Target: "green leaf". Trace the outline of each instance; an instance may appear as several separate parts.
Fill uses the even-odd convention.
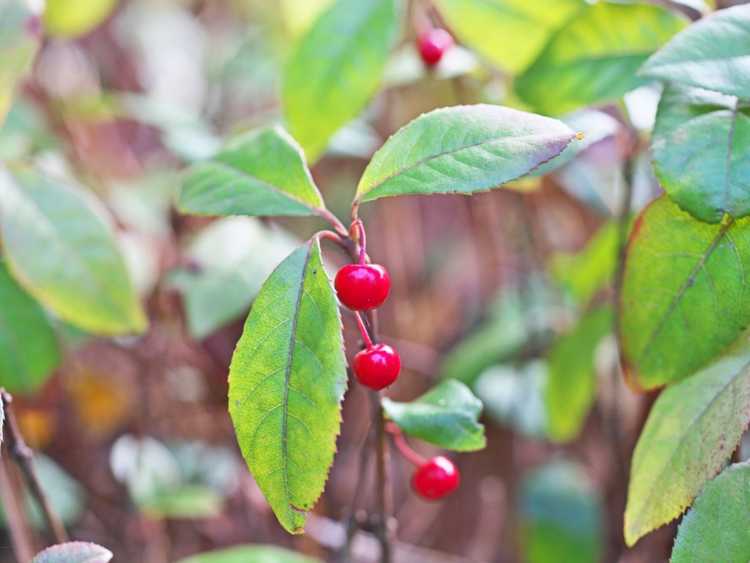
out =
[[[732,454],[750,420],[750,354],[724,359],[681,382],[669,387],[659,396],[650,413],[635,450],[632,464],[625,520],[625,538],[628,545],[633,545],[639,538],[679,516],[690,505],[705,483],[718,473]]]
[[[0,228],[9,269],[29,293],[63,319],[78,327],[91,332],[106,335],[137,333],[145,330],[147,322],[115,238],[113,229],[101,204],[90,195],[61,181],[51,179],[26,167],[16,167],[7,172],[0,170]]]
[[[27,23],[32,14],[26,2],[22,0],[0,0],[0,126],[2,125],[12,100],[14,91],[18,82],[30,68],[39,47],[40,41],[27,28]]]
[[[750,43],[748,39],[750,32],[750,5],[741,5],[719,11],[693,24],[676,36],[663,48],[646,61],[639,73],[643,76],[694,86],[744,98],[750,97]]]
[[[207,486],[192,484],[189,484],[160,490],[149,496],[139,500],[138,504],[140,509],[152,518],[205,518],[215,516],[221,512],[222,499],[219,494]]]
[[[490,61],[511,73],[516,73],[525,69],[542,49],[549,36],[584,4],[582,0],[538,0],[534,2],[526,2],[522,0],[438,0],[437,5],[441,14],[460,41],[478,52]]]
[[[181,291],[184,300],[189,330],[193,338],[203,338],[238,317],[248,309],[264,280],[285,256],[300,243],[284,231],[265,227],[257,220],[246,217],[226,217],[214,222],[197,234],[187,249],[186,254],[191,266],[177,270],[170,275],[170,282]]]
[[[178,563],[319,563],[319,560],[298,554],[292,551],[269,545],[241,545],[230,548],[202,553],[179,561]]]
[[[0,386],[13,393],[34,391],[44,382],[59,363],[60,358],[56,336],[42,308],[16,283],[7,270],[4,263],[0,260],[0,332]]]
[[[642,212],[632,230],[628,247],[622,295],[622,314],[620,330],[623,364],[632,381],[648,389],[685,378],[709,363],[734,343],[750,322],[750,289],[745,278],[750,269],[750,219],[727,221],[717,225],[700,222],[681,210],[665,196],[655,201]]]
[[[531,106],[542,113],[556,115],[588,105],[611,101],[642,84],[644,80],[636,76],[636,71],[647,58],[685,25],[685,20],[666,9],[655,5],[605,2],[598,2],[588,5],[554,34],[533,64],[516,80],[515,89],[519,96]]]
[[[340,316],[335,296],[323,266],[318,241],[311,240],[283,261],[264,284],[254,303],[232,360],[229,378],[229,409],[243,455],[256,481],[283,526],[292,533],[301,533],[307,513],[322,493],[333,458],[340,424],[340,405],[347,383]]]
[[[670,563],[716,562],[727,563],[746,563],[750,558],[750,511],[748,511],[748,498],[750,498],[750,462],[733,464],[726,469],[715,479],[708,482],[692,508],[685,517],[679,527]]]
[[[113,553],[107,549],[96,544],[87,542],[68,542],[66,543],[54,545],[37,554],[32,561],[32,563],[108,563],[113,557]]]
[[[581,251],[575,254],[565,253],[559,253],[553,256],[550,266],[551,273],[554,279],[565,288],[568,292],[578,303],[587,304],[600,290],[608,285],[611,281],[615,270],[617,258],[618,228],[616,223],[610,222],[601,227]]]
[[[325,205],[308,169],[301,149],[290,135],[278,126],[250,131],[236,138],[211,159],[191,166],[187,171],[178,200],[178,207],[182,212],[205,215],[300,216],[317,214],[325,209]]]
[[[466,385],[456,380],[447,380],[413,401],[406,403],[393,401],[387,398],[382,398],[382,404],[387,416],[397,424],[406,434],[443,448],[458,451],[472,451],[484,448],[486,444],[483,427],[478,421],[482,408],[482,402],[475,397]]]
[[[561,336],[552,346],[548,361],[548,377],[545,393],[545,401],[547,409],[548,433],[553,440],[563,442],[571,440],[577,436],[596,397],[596,385],[595,352],[602,339],[612,331],[613,315],[611,307],[605,306],[590,312],[569,332]]]
[[[587,477],[580,467],[569,462],[558,461],[536,470],[522,482],[520,503],[521,523],[521,537],[524,550],[524,561],[531,563],[595,563],[601,560],[603,549],[602,511],[601,502]]]
[[[710,91],[671,85],[667,87],[661,99],[654,129],[652,147],[655,171],[661,185],[675,202],[698,219],[713,223],[720,222],[725,212],[736,218],[750,215],[750,182],[747,177],[750,166],[750,115],[747,108],[742,108],[737,98]]]
[[[299,140],[311,160],[315,160],[324,151],[331,136],[343,125],[358,115],[378,89],[390,51],[397,37],[399,25],[399,17],[396,0],[337,0],[333,6],[322,14],[300,40],[284,69],[282,95],[285,115],[292,135]]]
[[[46,0],[44,16],[45,31],[50,35],[59,37],[70,38],[79,37],[91,31],[105,20],[115,8],[118,0]]]
[[[412,194],[457,193],[469,194],[494,188],[525,175],[541,164],[560,154],[575,136],[574,132],[560,121],[504,107],[480,104],[442,108],[422,115],[399,130],[375,154],[364,172],[357,189],[356,201],[371,201],[383,197]]]

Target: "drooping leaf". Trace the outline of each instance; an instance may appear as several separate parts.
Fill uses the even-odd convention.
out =
[[[40,43],[29,24],[34,16],[30,10],[27,3],[22,0],[0,0],[0,125],[2,125],[12,100],[15,88],[18,82],[29,69]]]
[[[364,202],[390,196],[415,194],[455,193],[469,194],[494,188],[525,175],[541,164],[558,155],[575,138],[575,132],[560,121],[504,107],[480,104],[442,108],[422,115],[399,130],[375,153],[358,184],[356,201]]]
[[[633,381],[645,388],[652,388],[685,378],[709,363],[735,342],[750,321],[750,298],[746,272],[750,272],[750,219],[727,221],[715,225],[699,222],[663,195],[644,210],[633,227],[628,246],[622,295],[622,312],[620,331],[624,367]]]
[[[607,306],[593,310],[581,319],[571,331],[561,336],[553,345],[548,358],[548,377],[545,392],[545,401],[547,409],[548,435],[555,441],[565,442],[575,438],[580,431],[596,396],[596,385],[595,352],[603,337],[612,331],[613,316],[611,307]]]
[[[301,533],[308,512],[322,493],[333,458],[340,421],[340,403],[346,387],[346,375],[340,317],[335,296],[322,263],[319,244],[314,239],[298,249],[282,262],[264,284],[254,303],[232,360],[229,378],[229,409],[243,455],[255,479],[282,525],[290,532]]]
[[[715,479],[707,483],[697,500],[680,525],[670,561],[670,563],[685,563],[719,561],[723,563],[744,563],[750,559],[750,513],[747,509],[750,492],[750,463],[745,462],[732,465],[726,469]]]
[[[585,4],[580,0],[544,0],[526,3],[522,0],[438,0],[437,5],[441,14],[461,41],[477,51],[491,62],[512,73],[520,72],[526,68],[541,50],[551,33],[555,30]]]
[[[319,563],[319,560],[298,554],[292,551],[269,545],[242,545],[226,549],[207,552],[196,555],[181,560],[177,563]]]
[[[555,280],[563,286],[578,303],[587,304],[597,292],[610,283],[615,270],[617,258],[618,230],[616,223],[610,222],[601,227],[581,251],[576,254],[560,253],[553,256],[550,266],[551,273]]]
[[[37,554],[32,561],[32,563],[107,563],[112,560],[113,554],[110,550],[93,543],[77,541],[54,545]]]
[[[729,95],[745,98],[750,97],[750,44],[747,39],[750,34],[750,5],[741,5],[721,10],[693,24],[673,38],[670,42],[647,60],[639,72],[643,76],[716,91]]]
[[[59,363],[60,359],[57,341],[53,330],[43,310],[11,277],[2,260],[0,260],[0,333],[0,386],[13,393],[33,391],[43,383]]]
[[[297,216],[314,215],[324,209],[325,205],[308,169],[302,150],[293,138],[281,128],[277,126],[254,130],[237,137],[211,159],[195,164],[187,171],[179,197],[178,206],[182,212],[205,215]]]
[[[118,0],[46,0],[44,15],[44,22],[45,30],[48,34],[59,37],[72,38],[84,35],[95,28],[105,20],[115,8]]]
[[[397,37],[399,25],[399,17],[396,0],[337,0],[334,5],[324,12],[300,40],[284,69],[282,95],[285,115],[291,133],[301,144],[310,159],[314,161],[324,151],[330,138],[339,128],[359,114],[378,88],[391,49]]]
[[[595,563],[601,560],[603,548],[602,511],[601,502],[589,480],[580,467],[569,462],[559,461],[542,467],[526,478],[521,487],[521,535],[525,561],[532,563]]]
[[[745,354],[735,357],[724,359],[679,383],[669,387],[659,396],[650,413],[635,450],[632,464],[625,520],[625,538],[628,545],[633,545],[640,537],[680,516],[691,503],[707,481],[718,473],[732,454],[750,420],[750,354]]]
[[[667,87],[660,102],[653,135],[652,149],[655,171],[661,185],[675,202],[698,219],[713,223],[720,222],[725,212],[738,219],[750,214],[750,182],[747,178],[750,167],[750,115],[737,98],[709,91],[671,85]]]
[[[191,263],[190,267],[182,268],[174,272],[170,278],[172,283],[180,290],[183,296],[190,333],[194,338],[203,338],[240,315],[248,309],[264,280],[281,260],[297,246],[298,242],[290,235],[283,231],[265,227],[256,220],[248,217],[227,217],[214,222],[198,234],[187,249],[186,254]]]
[[[446,449],[458,451],[472,451],[484,448],[486,444],[483,425],[478,422],[482,407],[481,401],[477,399],[466,385],[456,380],[446,380],[420,397],[410,402],[397,402],[386,398],[382,398],[382,404],[387,416],[397,424],[406,434]]]
[[[515,81],[515,90],[521,98],[536,110],[546,114],[556,115],[588,105],[614,100],[643,83],[643,79],[636,76],[636,72],[642,63],[686,24],[682,18],[662,7],[648,4],[603,2],[588,5],[554,34],[533,64]]]
[[[89,332],[109,335],[142,332],[148,325],[106,214],[97,200],[88,194],[61,181],[52,179],[27,167],[16,167],[7,171],[0,170],[0,228],[9,269],[27,291],[63,319]]]

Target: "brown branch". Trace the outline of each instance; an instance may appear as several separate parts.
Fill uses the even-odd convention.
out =
[[[0,500],[3,506],[13,551],[18,561],[31,561],[35,553],[33,535],[28,523],[23,503],[22,490],[18,484],[13,482],[15,475],[11,472],[12,467],[5,457],[0,457]]]
[[[3,389],[0,393],[5,415],[4,435],[7,441],[7,446],[22,474],[27,486],[38,505],[41,509],[48,528],[51,532],[56,543],[63,543],[67,541],[68,537],[62,522],[53,510],[48,498],[42,488],[33,464],[33,452],[24,441],[12,408],[12,396]]]

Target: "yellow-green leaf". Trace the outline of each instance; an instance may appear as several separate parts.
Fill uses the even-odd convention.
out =
[[[105,20],[115,8],[118,0],[46,0],[44,15],[44,23],[46,32],[53,36],[68,38],[78,37],[84,35],[95,28]]]

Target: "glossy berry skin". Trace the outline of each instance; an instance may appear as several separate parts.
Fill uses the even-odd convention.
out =
[[[379,307],[386,299],[390,290],[390,277],[384,267],[376,264],[348,264],[340,269],[336,275],[334,284],[339,300],[348,308],[355,311],[364,311]]]
[[[363,385],[375,390],[380,390],[392,384],[397,378],[400,371],[401,364],[399,355],[393,348],[385,344],[376,344],[368,348],[357,353],[354,359],[353,365],[353,369],[358,381]]]
[[[442,456],[438,456],[430,459],[420,466],[414,474],[412,480],[412,487],[417,494],[428,500],[437,500],[442,498],[454,491],[460,485],[460,475],[458,470],[450,460]]]
[[[454,43],[452,36],[445,29],[439,28],[432,28],[418,36],[417,44],[421,58],[426,65],[433,66],[439,63],[446,51],[452,47]]]

